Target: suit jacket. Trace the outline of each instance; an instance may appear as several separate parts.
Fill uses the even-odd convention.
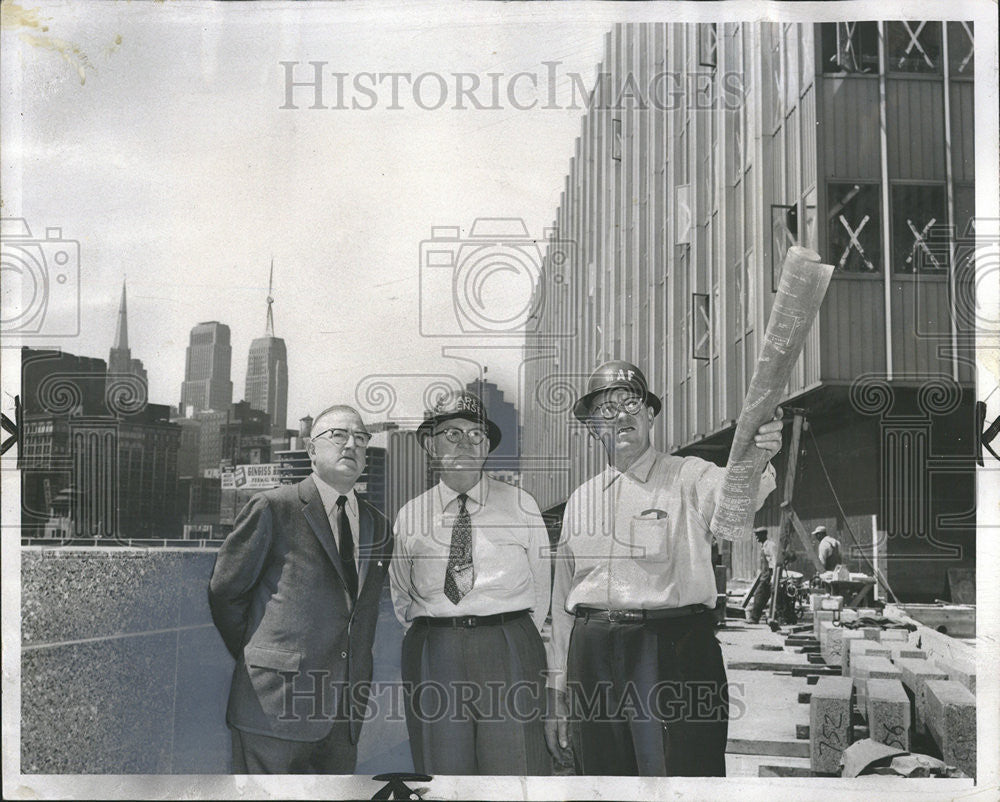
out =
[[[391,532],[384,516],[359,496],[359,533],[355,533],[359,560],[359,590],[356,604],[350,600],[335,539],[316,484],[311,477],[295,485],[284,485],[258,494],[245,506],[217,556],[209,587],[209,599],[214,623],[236,661],[227,708],[227,724],[240,730],[296,741],[316,741],[328,736],[335,720],[349,720],[351,741],[356,744],[367,704],[372,670],[372,648],[380,598],[392,552]]]

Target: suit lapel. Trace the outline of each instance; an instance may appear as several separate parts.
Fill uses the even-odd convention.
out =
[[[346,589],[347,585],[339,553],[326,510],[323,505],[319,491],[311,477],[300,482],[300,499],[304,502],[303,513],[306,520],[328,556]]]
[[[372,550],[374,523],[373,517],[365,502],[359,498],[359,561],[360,565],[359,578],[359,597],[364,585],[372,555]]]

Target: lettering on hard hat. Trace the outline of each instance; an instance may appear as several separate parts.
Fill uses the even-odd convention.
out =
[[[617,380],[630,382],[633,381],[634,375],[634,371],[630,369],[626,371],[623,369],[618,369]]]

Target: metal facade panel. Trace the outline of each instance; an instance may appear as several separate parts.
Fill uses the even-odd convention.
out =
[[[885,371],[884,338],[881,333],[885,321],[882,282],[866,278],[841,278],[836,275],[831,282],[821,309],[818,323],[822,379],[828,381],[851,381],[859,374]]]
[[[940,79],[919,80],[889,77],[887,81],[886,101],[889,179],[945,181],[943,85]]]
[[[878,179],[880,175],[879,144],[879,89],[877,79],[859,77],[837,78],[823,77],[818,84],[823,96],[817,101],[821,103],[823,132],[821,137],[826,174],[829,178]],[[851,123],[844,125],[837,122],[846,120]]]
[[[948,283],[942,276],[920,276],[892,282],[892,318],[894,322],[893,353],[894,372],[902,376],[943,374],[951,375],[951,360],[939,357],[939,350],[947,354],[950,350],[950,322]]]
[[[953,175],[955,181],[973,181],[975,177],[974,106],[974,84],[966,81],[952,81],[950,87],[952,153]]]

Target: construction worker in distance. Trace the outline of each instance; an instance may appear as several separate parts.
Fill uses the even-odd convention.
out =
[[[751,611],[747,623],[758,624],[765,607],[769,604],[772,593],[772,584],[778,557],[776,543],[768,539],[768,527],[756,527],[753,533],[761,547],[760,564],[760,576],[753,599]]]
[[[837,566],[842,564],[841,545],[839,540],[828,534],[827,527],[823,525],[819,525],[813,530],[812,534],[819,542],[817,550],[818,557],[824,571],[831,571],[836,570]]]
[[[567,502],[556,558],[550,647],[549,710],[545,735],[550,749],[559,760],[575,759],[577,775],[724,776],[730,698],[721,648],[715,636],[713,609],[717,593],[712,562],[709,523],[721,496],[725,469],[696,457],[678,457],[659,452],[650,445],[653,422],[662,405],[637,366],[620,360],[603,363],[590,376],[586,392],[575,402],[573,413],[605,451],[608,467],[575,490]],[[754,443],[771,457],[781,448],[780,409],[775,418],[758,428]],[[768,462],[761,480],[756,509],[775,487],[774,471]],[[573,748],[570,756],[568,719],[573,705]]]

